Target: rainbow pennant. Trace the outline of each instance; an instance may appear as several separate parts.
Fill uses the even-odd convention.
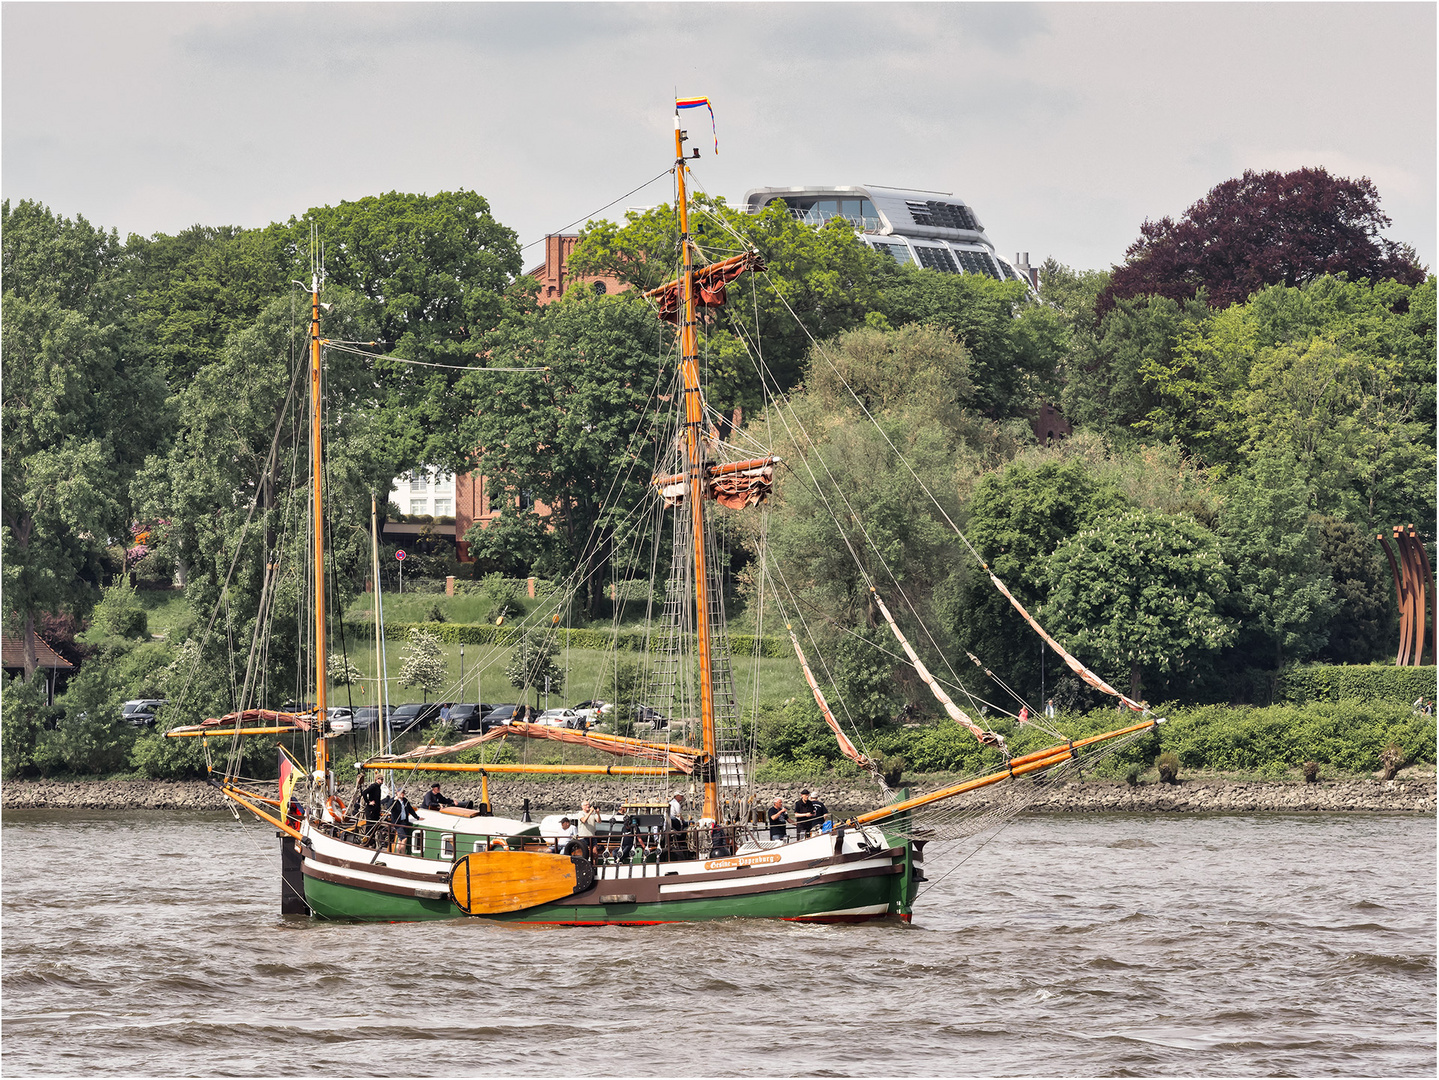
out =
[[[702,106],[706,107],[709,111],[712,123],[712,131],[714,138],[715,153],[718,154],[717,130],[712,105],[707,97],[695,97],[683,99],[677,99],[675,105],[677,110],[695,108]]]

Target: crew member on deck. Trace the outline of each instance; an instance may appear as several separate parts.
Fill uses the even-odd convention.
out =
[[[796,831],[797,838],[804,839],[809,837],[812,829],[817,823],[817,816],[814,811],[814,805],[811,800],[809,790],[805,789],[801,793],[794,806]]]
[[[389,819],[394,829],[397,839],[403,843],[408,843],[412,831],[410,826],[421,823],[416,816],[413,804],[408,800],[405,789],[401,789],[397,794],[389,809]]]
[[[594,808],[589,800],[584,800],[582,804],[582,808],[577,827],[578,836],[587,858],[593,858],[597,834],[597,827],[600,820],[600,812]]]
[[[788,824],[788,813],[785,808],[781,797],[777,796],[767,812],[767,818],[770,830],[770,839],[783,841],[786,837],[786,828]]]
[[[423,809],[437,810],[442,807],[455,805],[454,801],[441,793],[441,784],[437,781],[432,783],[430,790],[425,794],[421,805]]]
[[[365,823],[365,832],[367,836],[373,836],[376,831],[376,826],[382,815],[382,806],[383,790],[381,782],[377,779],[361,789],[361,799]]]

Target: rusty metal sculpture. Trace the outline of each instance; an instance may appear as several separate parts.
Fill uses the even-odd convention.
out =
[[[1439,641],[1439,604],[1435,603],[1433,573],[1424,543],[1418,536],[1413,524],[1392,527],[1394,549],[1383,533],[1376,536],[1383,547],[1394,577],[1400,617],[1400,642],[1395,666],[1420,666],[1428,644],[1432,664],[1435,643]]]

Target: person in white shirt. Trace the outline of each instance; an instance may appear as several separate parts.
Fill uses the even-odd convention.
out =
[[[569,817],[562,817],[560,821],[560,831],[551,850],[556,853],[565,854],[571,854],[571,847],[577,839],[578,834],[576,826]]]
[[[578,836],[583,846],[587,857],[592,857],[600,814],[598,810],[593,807],[590,801],[586,800],[582,802],[582,809],[578,824]]]

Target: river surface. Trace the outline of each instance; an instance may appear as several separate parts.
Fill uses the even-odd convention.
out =
[[[1432,1076],[1436,1073],[1435,816],[1366,814],[1023,816],[959,866],[957,849],[932,846],[914,925],[825,926],[741,921],[651,928],[510,928],[478,921],[346,926],[278,916],[278,843],[272,830],[215,813],[7,811],[3,819],[3,987],[0,1065],[6,1075],[602,1076],[1325,1075]]]

